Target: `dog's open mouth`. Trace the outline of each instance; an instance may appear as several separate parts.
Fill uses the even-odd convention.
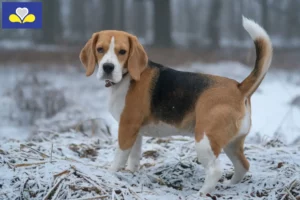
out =
[[[109,87],[115,84],[115,83],[110,80],[105,80],[105,87]]]

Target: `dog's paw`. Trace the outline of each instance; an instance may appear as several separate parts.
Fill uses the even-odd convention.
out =
[[[139,163],[137,164],[133,164],[129,163],[126,169],[132,172],[133,173],[137,171],[138,171],[139,167]]]
[[[232,186],[233,185],[235,184],[231,182],[233,181],[231,179],[227,180],[229,179],[224,179],[223,184],[222,182],[223,186],[228,187]]]
[[[108,168],[108,171],[112,172],[116,172],[120,170],[121,170],[121,168],[113,164]]]
[[[199,196],[206,196],[208,194],[212,193],[215,189],[215,187],[209,187],[206,186],[202,187],[198,193]]]

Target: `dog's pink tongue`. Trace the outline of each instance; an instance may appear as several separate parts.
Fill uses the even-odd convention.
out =
[[[106,84],[105,82],[105,87],[109,87],[112,86],[112,82],[108,80],[105,80]]]

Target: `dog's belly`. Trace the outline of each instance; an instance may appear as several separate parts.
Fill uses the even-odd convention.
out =
[[[175,127],[166,123],[160,122],[156,124],[154,124],[154,123],[146,125],[141,128],[139,133],[144,136],[155,137],[166,137],[179,135],[188,136],[193,136],[193,132],[191,131],[184,130],[178,129]]]

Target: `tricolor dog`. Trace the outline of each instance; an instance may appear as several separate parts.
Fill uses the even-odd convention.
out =
[[[115,171],[122,169],[127,164],[127,169],[134,171],[138,169],[141,156],[142,136],[161,137],[176,135],[189,135],[195,137],[195,145],[198,161],[204,166],[206,174],[205,181],[199,193],[205,194],[213,191],[222,174],[218,159],[219,154],[223,150],[233,163],[235,172],[231,180],[232,184],[239,183],[249,168],[249,164],[243,152],[244,141],[251,127],[251,96],[259,86],[267,72],[272,58],[272,45],[269,37],[265,30],[253,21],[243,17],[243,25],[254,41],[257,56],[254,68],[250,75],[240,83],[228,78],[206,74],[177,71],[149,60],[143,47],[135,36],[121,31],[108,30],[94,33],[80,53],[80,59],[86,70],[86,76],[92,75],[97,65],[97,78],[103,81],[111,92],[110,99],[110,112],[119,123],[118,138],[118,147],[111,169]]]

